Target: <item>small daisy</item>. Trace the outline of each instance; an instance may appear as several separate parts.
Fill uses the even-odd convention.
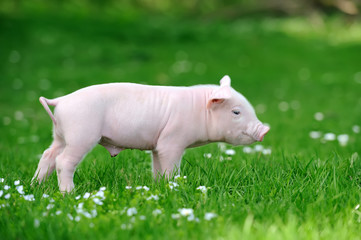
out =
[[[235,155],[236,153],[237,152],[233,149],[227,149],[225,152],[226,155]]]
[[[152,199],[156,201],[160,200],[159,199],[158,195],[154,195],[152,194],[151,196],[146,199],[147,200],[151,200]]]
[[[321,132],[317,131],[311,131],[309,134],[309,136],[313,139],[317,139],[321,137]]]
[[[204,186],[200,186],[195,189],[202,191],[201,192],[205,194],[206,192],[207,194],[207,188]]]
[[[247,146],[243,148],[243,152],[247,154],[249,154],[253,152],[253,149],[250,147]]]
[[[24,194],[23,187],[21,184],[20,186],[16,186],[16,190],[20,193],[19,194],[23,195]]]
[[[315,120],[320,121],[322,121],[324,118],[324,114],[320,112],[316,112],[314,115]]]
[[[156,210],[153,210],[152,214],[155,216],[156,216],[162,213],[162,210],[158,209],[154,209]]]
[[[341,146],[346,146],[349,140],[349,136],[346,134],[340,134],[342,135],[338,135],[337,138],[338,141]]]
[[[212,219],[217,217],[217,214],[213,213],[205,213],[204,219],[208,221],[210,221]]]
[[[326,133],[324,136],[324,140],[329,141],[334,141],[336,139],[336,135],[333,133]]]
[[[90,197],[90,193],[88,192],[86,192],[83,197],[84,199],[88,199]]]
[[[103,205],[103,203],[100,199],[96,198],[93,198],[94,203],[98,205]]]
[[[178,209],[178,212],[183,216],[188,216],[193,215],[193,209],[189,208],[181,208],[183,209]]]
[[[134,208],[129,208],[127,211],[127,215],[130,216],[136,215],[138,213],[136,209],[137,208],[132,207]]]

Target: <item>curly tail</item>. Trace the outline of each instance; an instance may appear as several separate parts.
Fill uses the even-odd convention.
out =
[[[58,104],[58,99],[47,99],[43,97],[40,97],[39,100],[41,104],[42,104],[46,111],[48,113],[54,124],[55,126],[56,124],[56,120],[48,105],[55,106]]]

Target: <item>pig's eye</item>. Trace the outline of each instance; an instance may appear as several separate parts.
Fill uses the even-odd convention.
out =
[[[232,113],[236,115],[240,115],[242,113],[238,110],[232,110]]]

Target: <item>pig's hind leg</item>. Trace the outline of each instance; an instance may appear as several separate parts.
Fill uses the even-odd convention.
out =
[[[63,140],[55,134],[54,135],[54,140],[50,147],[44,151],[40,160],[36,171],[32,179],[32,183],[35,183],[37,180],[40,184],[44,179],[45,181],[47,177],[51,175],[55,168],[55,160],[58,155],[62,152],[65,146],[65,144]]]
[[[63,151],[56,159],[56,166],[58,181],[59,188],[62,193],[68,192],[72,191],[74,187],[73,178],[76,167],[81,161],[86,154],[99,142],[99,138],[95,137],[88,138],[83,136],[83,139],[77,138],[74,142],[74,138],[72,141],[67,141],[65,147]]]

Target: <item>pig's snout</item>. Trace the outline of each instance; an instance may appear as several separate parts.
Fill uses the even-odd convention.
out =
[[[264,136],[267,134],[270,129],[271,128],[262,124],[260,124],[258,128],[257,133],[255,140],[259,141],[259,142],[263,141]]]

